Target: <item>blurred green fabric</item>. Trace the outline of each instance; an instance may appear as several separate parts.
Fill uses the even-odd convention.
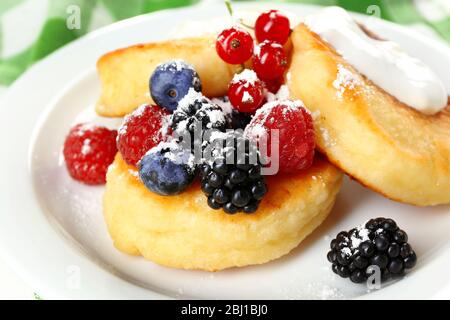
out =
[[[9,85],[34,63],[60,47],[97,28],[109,23],[135,16],[163,9],[193,5],[203,0],[56,0],[0,0],[0,85]],[[450,9],[449,0],[274,0],[271,2],[281,2],[304,3],[323,5],[338,5],[352,11],[373,15],[402,24],[420,24],[430,28],[450,43]],[[22,13],[33,12],[34,8],[40,13],[30,17],[26,17],[20,22],[26,24],[28,19],[38,19],[42,20],[39,28],[34,35],[28,38],[21,34],[18,35],[13,23],[22,18]],[[20,50],[15,50],[10,48],[11,39],[23,36],[27,39],[29,43],[21,44]],[[79,28],[69,28],[71,16],[77,14],[78,9],[80,13]],[[240,3],[245,0],[235,0]]]

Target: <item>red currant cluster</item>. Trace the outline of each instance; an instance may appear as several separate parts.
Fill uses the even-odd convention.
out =
[[[258,109],[264,102],[264,88],[275,93],[283,82],[283,77],[288,65],[287,55],[283,47],[290,35],[290,23],[288,18],[283,14],[276,10],[271,10],[261,14],[257,19],[254,26],[255,35],[258,43],[255,43],[250,33],[242,27],[236,26],[223,30],[219,35],[216,42],[216,50],[221,59],[230,64],[243,64],[251,59],[254,71],[258,77],[251,80],[241,77],[237,80],[232,81],[229,87],[228,96],[233,106],[240,112],[251,113]]]

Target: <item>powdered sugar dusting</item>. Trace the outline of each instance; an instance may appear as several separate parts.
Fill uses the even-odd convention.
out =
[[[324,142],[327,147],[331,147],[335,146],[336,143],[335,142],[331,137],[327,128],[320,126],[319,128],[319,132]]]
[[[357,227],[354,231],[350,233],[348,237],[346,235],[344,238],[343,244],[347,245],[340,250],[345,256],[349,257],[359,250],[360,243],[370,240],[369,235],[370,231],[363,226],[365,225],[362,225]]]
[[[191,171],[195,171],[195,158],[193,154],[187,149],[183,148],[174,140],[167,142],[163,142],[148,151],[146,155],[152,154],[160,152],[166,159],[168,159],[174,163],[180,165],[182,164],[187,166]]]
[[[211,100],[212,102],[220,107],[225,115],[228,115],[232,113],[233,111],[233,107],[230,102],[227,96],[222,98],[214,98]]]
[[[160,136],[165,137],[166,137],[169,135],[171,120],[171,115],[165,115],[167,116],[163,116],[160,130],[159,131]],[[157,136],[159,136],[158,134]]]
[[[358,248],[359,246],[362,242],[370,240],[369,237],[369,230],[362,226],[358,226],[360,227],[357,227],[357,232],[350,237],[351,243],[351,247],[354,249]]]
[[[91,139],[85,139],[83,142],[83,147],[82,145],[81,153],[84,155],[86,155],[92,152],[91,141]]]
[[[142,116],[142,115],[147,107],[148,107],[148,104],[143,104],[141,105],[131,113],[125,116],[121,125],[118,130],[117,140],[118,138],[119,140],[119,136],[125,135],[127,132],[127,124],[130,118],[133,117],[137,117]]]
[[[291,112],[295,112],[302,107],[306,109],[302,101],[298,100],[293,101],[291,100],[274,100],[267,103],[257,110],[253,118],[259,120],[256,122],[252,122],[246,127],[245,131],[245,135],[250,138],[257,139],[265,137],[268,133],[266,129],[262,124],[265,123],[273,123],[275,120],[271,114],[272,109],[280,105],[287,107],[283,109],[282,115],[285,117]]]
[[[253,103],[254,101],[253,97],[250,95],[248,91],[244,91],[242,98],[242,103]]]
[[[177,72],[182,71],[185,69],[189,69],[195,71],[194,67],[186,62],[186,61],[179,59],[175,59],[171,61],[169,62],[171,63],[162,63],[157,67],[164,71],[168,70],[172,70]]]
[[[290,93],[289,89],[287,85],[282,85],[279,89],[276,94],[269,92],[271,91],[266,90],[265,94],[266,98],[267,101],[270,102],[282,100],[282,101],[289,100],[290,94]]]
[[[234,83],[236,83],[240,81],[244,81],[249,84],[254,84],[257,80],[258,82],[258,78],[256,74],[253,70],[248,69],[244,69],[242,72],[235,74],[231,82]]]
[[[189,109],[191,105],[197,101],[201,101],[202,105],[201,109],[196,112],[204,112],[209,119],[209,122],[205,125],[208,129],[212,128],[214,124],[219,123],[226,123],[225,115],[220,106],[215,105],[212,101],[202,95],[202,93],[196,91],[191,87],[185,97],[182,98],[178,104],[178,110],[187,114],[191,113]],[[178,132],[182,132],[186,130],[189,124],[189,120],[187,117],[185,120],[178,122],[176,130]],[[217,108],[212,108],[215,106]]]
[[[207,113],[210,120],[210,123],[207,124],[207,127],[212,127],[213,122],[214,123],[221,122],[225,122],[225,120],[224,113],[220,110],[212,110]]]
[[[356,74],[355,74],[349,70],[344,66],[340,63],[338,66],[337,78],[333,81],[333,87],[337,90],[336,95],[341,100],[346,89],[354,89],[358,86],[361,85],[361,81]]]
[[[201,100],[206,99],[202,94],[201,92],[197,92],[194,88],[190,88],[188,92],[178,103],[178,108],[182,110],[186,110],[188,109],[190,104],[196,100]]]

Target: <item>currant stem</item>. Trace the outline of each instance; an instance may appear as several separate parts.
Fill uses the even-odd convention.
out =
[[[224,1],[227,9],[231,17],[233,17],[233,9],[231,3],[231,1],[230,0],[226,0]]]
[[[251,30],[255,30],[255,29],[254,27],[244,23],[243,19],[241,19],[243,18],[239,19],[239,24],[240,24],[246,28],[250,29]]]
[[[245,69],[245,64],[242,63],[241,65],[240,63],[236,73],[238,74],[244,71]]]

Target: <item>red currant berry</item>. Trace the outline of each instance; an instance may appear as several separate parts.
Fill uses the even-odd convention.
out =
[[[260,107],[264,101],[264,86],[262,82],[258,79],[255,72],[247,69],[242,72],[234,77],[229,87],[228,94],[229,99],[234,108],[240,112],[247,113],[252,113]]]
[[[278,92],[280,88],[283,84],[284,83],[284,79],[283,78],[279,78],[279,79],[264,81],[264,85],[267,90],[272,93],[275,94]]]
[[[272,158],[271,161],[278,160],[279,164],[279,172],[285,173],[294,172],[307,169],[311,166],[314,158],[315,138],[313,119],[309,113],[299,102],[285,101],[277,101],[268,103],[258,110],[245,130],[245,135],[252,139],[259,139],[267,134],[267,140],[261,142],[267,142],[267,155]],[[278,130],[279,138],[278,144],[273,144],[278,146],[278,159],[276,159],[276,151],[271,149],[272,145],[272,130]]]
[[[259,45],[254,54],[252,60],[253,64],[253,68],[259,78],[265,81],[278,79],[282,77],[288,66],[287,56],[283,48],[280,44],[273,42],[265,41]]]
[[[254,44],[252,36],[246,31],[237,27],[233,27],[228,29],[223,30],[219,35],[216,42],[216,50],[221,59],[230,64],[241,64],[245,62],[252,56]]]
[[[261,14],[257,19],[255,25],[255,32],[256,38],[258,42],[262,42],[266,40],[277,42],[281,44],[285,44],[289,36],[290,32],[290,23],[288,18],[283,14],[276,10],[271,10]]]

